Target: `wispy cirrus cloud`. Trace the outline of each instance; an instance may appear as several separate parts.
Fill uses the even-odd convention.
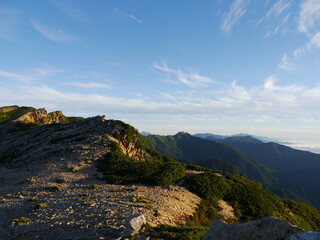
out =
[[[297,65],[293,62],[295,61],[289,57],[287,53],[285,53],[282,57],[282,58],[278,66],[278,68],[279,68],[286,71],[297,71],[298,69]]]
[[[292,3],[292,0],[289,1],[285,0],[279,0],[281,1],[277,1],[269,10],[266,14],[265,17],[268,18],[273,16],[277,16],[281,15],[284,11],[290,7]]]
[[[265,38],[267,38],[275,35],[280,33],[284,34],[288,31],[287,24],[291,16],[291,14],[292,13],[288,12],[290,8],[292,5],[292,0],[288,1],[289,0],[282,0],[278,1],[270,7],[266,14],[255,24],[258,25],[265,21],[268,21],[269,25],[268,23],[270,29],[265,33]]]
[[[31,71],[31,75],[33,75],[35,77],[42,77],[52,75],[58,73],[65,71],[64,70],[55,66],[45,63],[41,63],[39,67],[32,68]]]
[[[54,75],[57,73],[63,72],[63,69],[58,68],[52,65],[44,63],[43,62],[40,66],[33,68],[28,69],[20,72],[11,72],[0,70],[0,79],[7,80],[13,80],[25,82],[29,82],[34,81],[38,79],[43,78]]]
[[[320,48],[320,32],[316,32],[318,33],[314,34],[310,40],[306,45],[306,46],[308,49],[315,48]]]
[[[102,83],[92,82],[68,82],[64,83],[67,85],[83,88],[88,88],[92,89],[97,88],[108,88],[111,86]]]
[[[246,6],[250,0],[234,0],[234,1],[231,5],[230,10],[224,15],[221,26],[222,31],[226,32],[230,32],[235,24],[245,15],[246,11]]]
[[[176,79],[175,81],[183,84],[192,88],[209,86],[207,85],[209,84],[215,83],[215,81],[208,77],[203,76],[195,72],[184,72],[179,69],[175,69],[168,67],[167,63],[163,62],[162,64],[154,63],[153,65],[154,69],[160,70],[160,71],[164,73],[175,77]]]
[[[310,38],[308,42],[307,42],[302,46],[298,48],[293,51],[293,56],[297,59],[301,56],[305,54],[309,51],[310,51],[315,48],[320,48],[320,32],[317,32]]]
[[[71,34],[67,33],[60,29],[55,29],[51,27],[45,25],[34,20],[31,20],[31,25],[40,33],[49,40],[57,42],[73,42],[81,40],[77,37]]]
[[[300,5],[301,8],[298,21],[298,29],[300,32],[307,33],[314,28],[316,24],[320,19],[320,1],[318,0],[303,0],[301,6]]]
[[[0,79],[11,80],[25,81],[29,81],[33,80],[33,77],[28,76],[21,74],[14,73],[5,71],[1,71],[0,69]]]
[[[0,38],[7,39],[12,39],[12,35],[13,36],[18,24],[21,20],[19,14],[15,9],[11,8],[4,4],[0,3]]]
[[[120,8],[114,8],[114,11],[113,11],[116,16],[120,16],[126,18],[127,18],[135,22],[142,24],[144,22],[141,19],[131,13],[128,13],[124,11],[119,9]]]
[[[88,22],[89,20],[89,18],[86,13],[77,7],[77,2],[75,1],[70,1],[56,0],[52,2],[60,9],[73,19],[83,22]]]
[[[120,68],[124,66],[124,65],[118,62],[116,62],[110,61],[112,62],[107,62],[108,65],[111,66]]]

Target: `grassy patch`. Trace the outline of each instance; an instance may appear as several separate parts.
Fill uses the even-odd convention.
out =
[[[33,221],[29,218],[23,217],[18,218],[13,220],[13,224],[18,225],[24,225],[29,224]]]
[[[151,235],[151,239],[175,240],[201,240],[204,236],[207,230],[207,228],[201,227],[197,227],[179,226],[175,226],[161,225],[153,229],[154,232]]]
[[[49,206],[45,203],[40,203],[33,206],[34,211],[35,210],[38,210],[48,208]]]
[[[74,172],[78,172],[80,169],[80,167],[76,166],[69,169],[71,170],[69,171]]]
[[[40,199],[37,197],[31,197],[29,200],[29,201],[34,202],[38,201]]]
[[[138,196],[134,196],[131,200],[131,202],[138,203],[150,203],[150,200],[144,196],[142,195],[136,195]]]

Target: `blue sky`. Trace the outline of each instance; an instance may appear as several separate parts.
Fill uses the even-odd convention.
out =
[[[0,5],[0,102],[2,106],[15,104],[46,108],[50,111],[61,109],[66,115],[87,116],[104,115],[108,118],[120,119],[131,124],[140,130],[161,134],[173,134],[179,131],[225,134],[246,133],[271,137],[293,142],[293,146],[320,151],[320,78],[320,0],[229,0],[204,0],[200,1],[182,0],[35,0],[31,1],[1,0]]]

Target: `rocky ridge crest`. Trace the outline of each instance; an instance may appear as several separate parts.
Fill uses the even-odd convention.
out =
[[[104,116],[98,116],[67,124],[41,124],[36,127],[19,128],[21,121],[25,124],[30,123],[30,119],[46,119],[46,111],[38,110],[35,118],[31,114],[23,115],[12,120],[0,123],[0,239],[77,239],[124,239],[127,225],[126,221],[133,215],[141,215],[145,216],[147,223],[153,226],[164,224],[174,225],[185,222],[195,211],[201,199],[182,187],[174,186],[168,188],[139,185],[118,185],[106,184],[101,173],[97,172],[95,162],[105,154],[109,152],[113,142],[118,142],[124,153],[141,161],[147,157],[143,150],[137,146],[138,136],[126,134],[123,123],[115,120],[106,120]],[[59,119],[63,114],[58,113],[54,119]],[[40,120],[32,123],[49,123],[45,121]],[[31,221],[21,222],[21,218]],[[135,199],[147,199],[141,202]]]

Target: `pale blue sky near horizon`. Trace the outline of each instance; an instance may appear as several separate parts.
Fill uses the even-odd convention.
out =
[[[45,107],[50,111],[61,110],[67,115],[85,116],[104,115],[108,118],[120,119],[131,124],[141,131],[146,131],[158,134],[174,134],[180,130],[192,133],[207,132],[225,135],[244,133],[276,138],[293,143],[294,147],[320,152],[320,7],[320,0],[204,0],[200,1],[182,0],[36,0],[29,1],[12,0],[0,0],[0,106],[11,105]]]

